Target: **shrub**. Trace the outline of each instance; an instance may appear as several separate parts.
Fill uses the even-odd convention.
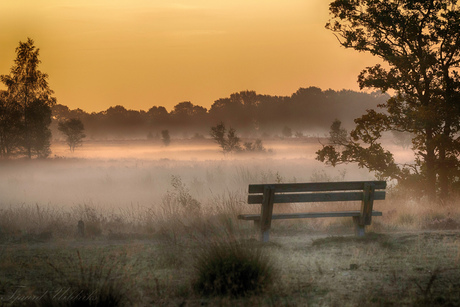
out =
[[[197,276],[195,281],[194,288],[197,293],[208,296],[231,296],[238,297],[253,293],[259,293],[263,291],[272,284],[274,277],[274,270],[268,257],[264,254],[260,248],[251,248],[235,241],[224,241],[222,242],[214,242],[204,248],[197,258],[195,266]]]

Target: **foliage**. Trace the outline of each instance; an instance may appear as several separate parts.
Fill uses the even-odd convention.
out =
[[[337,119],[335,119],[330,128],[329,139],[329,140],[332,144],[339,145],[343,145],[347,144],[348,140],[348,134],[347,130],[341,127],[341,121]]]
[[[240,143],[240,138],[236,134],[236,129],[231,128],[227,131],[226,126],[222,122],[216,126],[211,128],[210,134],[214,141],[219,144],[222,149],[224,153],[230,153],[235,152],[239,153],[246,152],[253,152],[262,153],[267,152],[266,148],[263,145],[261,139],[256,139],[254,143],[252,142],[244,142],[244,149]]]
[[[250,152],[257,152],[261,153],[263,152],[267,152],[267,149],[264,147],[261,139],[257,139],[253,142],[255,143],[250,142],[246,142],[244,143],[245,151]]]
[[[18,103],[7,98],[7,91],[1,91],[0,94],[0,156],[5,157],[12,155],[21,144],[21,138],[17,137],[22,134],[23,130],[23,126],[21,123],[23,113],[20,108]]]
[[[48,85],[48,75],[38,70],[39,61],[39,49],[35,47],[32,39],[28,38],[27,42],[19,42],[19,47],[16,48],[17,56],[11,69],[9,75],[1,75],[0,80],[6,85],[7,90],[0,95],[0,107],[2,115],[0,115],[0,155],[7,156],[17,153],[23,153],[30,158],[34,155],[38,157],[47,157],[50,153],[50,145],[51,133],[49,126],[51,123],[51,107],[56,103],[56,99],[51,96],[53,92]]]
[[[324,147],[318,153],[318,159],[332,165],[341,163],[356,162],[361,166],[377,172],[380,176],[398,179],[401,184],[415,183],[434,201],[437,190],[443,198],[447,197],[452,188],[460,177],[459,162],[460,144],[458,137],[460,130],[460,80],[458,72],[460,61],[460,11],[455,1],[444,0],[426,1],[411,1],[336,0],[329,5],[332,19],[326,26],[336,34],[342,46],[370,53],[377,56],[385,62],[386,66],[380,64],[364,69],[359,76],[358,81],[361,88],[374,88],[384,91],[392,90],[396,94],[384,103],[378,105],[383,111],[368,110],[366,114],[355,120],[356,126],[350,134],[351,138],[339,151],[333,144]],[[397,166],[391,153],[382,147],[380,139],[388,131],[408,132],[412,134],[412,148],[415,154],[414,164]]]
[[[169,135],[169,130],[162,130],[161,133],[161,138],[163,142],[163,143],[165,146],[169,146],[171,142],[170,133]]]
[[[282,130],[282,135],[287,138],[291,138],[293,134],[292,131],[292,129],[286,126],[284,126]]]
[[[236,241],[223,241],[210,243],[197,257],[195,267],[197,276],[194,287],[198,294],[216,296],[244,296],[248,294],[264,292],[274,281],[274,269],[268,257],[260,249],[248,247]]]
[[[111,107],[104,111],[91,113],[87,113],[80,109],[71,110],[67,107],[59,104],[53,107],[53,117],[56,123],[52,125],[53,133],[57,132],[57,122],[70,118],[80,118],[84,124],[86,134],[93,139],[101,138],[105,139],[116,138],[142,138],[150,132],[151,136],[160,135],[161,130],[168,126],[169,133],[181,135],[185,130],[191,137],[196,133],[204,135],[209,133],[209,128],[219,122],[224,122],[236,130],[242,136],[257,136],[279,134],[287,122],[292,131],[304,131],[322,129],[326,131],[329,123],[333,121],[335,117],[340,117],[345,125],[350,126],[354,119],[373,106],[386,100],[387,95],[363,93],[345,90],[339,91],[327,90],[323,91],[315,87],[301,88],[290,96],[274,96],[258,94],[251,91],[245,91],[231,94],[229,98],[221,98],[215,101],[209,110],[188,102],[182,102],[178,104],[169,113],[163,106],[153,106],[148,111],[127,109],[121,106]],[[320,104],[323,108],[317,109]]]
[[[227,131],[227,130],[223,122],[214,127],[211,127],[210,135],[214,140],[222,149],[224,153],[227,153],[241,151],[240,139],[236,135],[235,129],[231,128]]]
[[[83,133],[84,129],[84,126],[80,119],[73,118],[65,121],[59,122],[58,128],[66,137],[66,141],[69,146],[71,151],[73,152],[77,146],[81,146],[83,141],[82,140],[87,136]]]

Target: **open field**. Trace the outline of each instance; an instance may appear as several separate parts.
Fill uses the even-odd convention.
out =
[[[194,255],[201,247],[204,241],[191,239],[172,244],[158,238],[126,240],[114,240],[101,239],[86,241],[53,241],[45,243],[2,244],[0,267],[3,273],[1,278],[2,302],[6,305],[17,305],[22,302],[34,302],[47,293],[53,294],[56,301],[65,301],[64,290],[76,291],[67,280],[80,276],[78,251],[82,259],[82,266],[87,269],[93,264],[102,266],[104,271],[113,267],[112,276],[123,280],[119,286],[132,305],[183,306],[215,305],[230,306],[401,306],[457,306],[460,302],[460,233],[448,231],[436,231],[372,234],[362,240],[347,236],[313,235],[307,231],[278,232],[272,242],[260,248],[269,256],[277,270],[278,277],[272,288],[261,294],[242,298],[216,297],[202,297],[195,294],[191,286],[194,276]],[[240,239],[254,246],[259,243],[246,239]]]
[[[273,221],[270,243],[262,246],[256,241],[252,223],[236,220],[238,214],[258,211],[246,204],[246,191],[248,183],[360,180],[373,180],[373,174],[350,165],[331,169],[314,160],[314,152],[321,145],[303,140],[277,140],[264,142],[265,147],[274,149],[274,154],[262,156],[223,156],[213,143],[206,141],[176,144],[167,147],[142,141],[130,142],[89,143],[70,154],[63,143],[52,145],[55,159],[0,161],[0,306],[61,304],[69,301],[83,283],[97,283],[96,292],[101,292],[107,284],[123,297],[125,305],[192,306],[204,305],[241,306],[380,306],[423,305],[460,306],[460,210],[457,202],[439,208],[389,186],[387,200],[375,202],[375,209],[383,212],[383,217],[375,217],[366,238],[353,238],[351,218],[336,218]],[[264,292],[242,297],[208,297],[197,294],[192,285],[196,277],[196,260],[200,252],[214,242],[236,242],[248,248],[255,248],[268,257],[276,273],[275,283]],[[357,204],[340,204],[285,205],[274,209],[292,212],[329,209],[343,210]],[[79,219],[85,223],[85,235],[79,235],[77,227]],[[400,149],[397,156],[402,161],[410,155]]]

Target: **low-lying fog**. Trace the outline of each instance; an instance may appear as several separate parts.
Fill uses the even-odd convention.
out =
[[[201,201],[229,193],[244,193],[249,183],[278,182],[298,182],[340,180],[371,180],[375,177],[365,169],[358,169],[356,165],[347,165],[336,167],[327,167],[315,159],[315,153],[321,146],[317,141],[293,139],[264,141],[264,146],[268,149],[272,149],[274,153],[255,156],[236,154],[224,156],[217,145],[210,140],[194,141],[177,141],[166,147],[159,142],[141,141],[87,141],[72,154],[64,143],[53,144],[51,158],[44,160],[8,160],[0,161],[0,183],[1,207],[17,206],[22,204],[58,207],[60,208],[78,205],[89,205],[101,208],[124,208],[128,206],[151,206],[161,201],[167,191],[171,189],[171,176],[179,177],[193,196]],[[398,162],[409,162],[413,153],[391,144],[388,148],[394,152]]]

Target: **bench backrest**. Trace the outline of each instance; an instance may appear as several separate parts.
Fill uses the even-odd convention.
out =
[[[349,201],[361,201],[367,198],[364,193],[371,193],[374,195],[368,195],[374,200],[385,200],[385,195],[386,181],[355,181],[353,182],[325,182],[303,183],[281,184],[250,184],[248,190],[248,204],[263,204],[264,200],[264,193],[267,193],[267,190],[272,190],[273,196],[272,203],[318,202]]]

